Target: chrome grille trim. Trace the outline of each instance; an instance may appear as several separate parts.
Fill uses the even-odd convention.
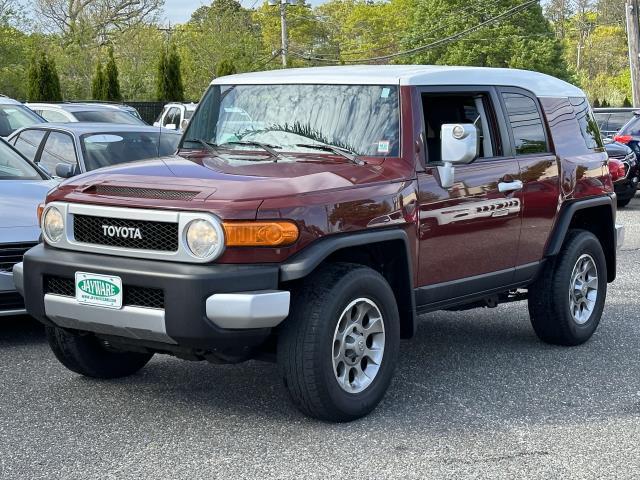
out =
[[[50,242],[45,238],[46,242],[54,247],[69,250],[118,256],[190,263],[209,263],[222,254],[224,250],[224,232],[220,220],[212,214],[201,212],[192,212],[115,207],[61,202],[49,202],[45,208],[55,207],[59,210],[65,220],[65,232],[61,240],[55,243]],[[75,215],[91,216],[107,218],[134,220],[150,222],[178,223],[178,247],[177,251],[148,250],[79,242],[74,238],[74,219]],[[223,244],[216,256],[204,259],[196,257],[191,253],[186,243],[185,232],[187,226],[191,221],[199,219],[206,220],[213,224]]]

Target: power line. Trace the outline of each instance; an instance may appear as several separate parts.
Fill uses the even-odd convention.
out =
[[[459,19],[461,15],[468,13],[480,13],[477,7],[490,8],[498,4],[503,0],[493,0],[493,2],[487,2],[480,5],[473,3],[455,12],[451,12],[444,18],[447,20],[451,19],[455,20]],[[342,53],[338,53],[341,57],[357,55],[367,53],[384,51],[393,48],[397,46],[397,42],[395,43],[377,47],[374,47],[357,51],[351,51]],[[455,25],[450,24],[440,24],[438,28],[430,32],[431,36],[454,26]],[[323,20],[326,22],[338,27],[339,30],[342,25],[331,21]],[[326,54],[318,53],[315,57],[330,57],[331,54]],[[397,40],[400,40],[400,34],[396,33],[395,36]],[[310,19],[310,17],[304,17]]]
[[[381,61],[416,53],[451,43],[459,39],[496,22],[514,15],[527,8],[535,3],[537,4],[539,0],[528,0],[521,4],[513,7],[500,14],[469,28],[455,34],[422,46],[391,54],[355,60],[331,59],[309,56],[296,51],[289,52],[293,55],[306,60],[313,60],[330,63],[344,63],[355,64]]]

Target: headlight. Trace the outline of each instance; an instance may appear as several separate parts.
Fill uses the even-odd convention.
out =
[[[190,222],[186,230],[186,241],[190,251],[195,256],[199,258],[204,258],[218,256],[224,244],[221,226],[214,226],[210,221],[200,219]]]
[[[64,233],[64,220],[62,215],[56,207],[50,207],[45,210],[43,223],[42,227],[46,238],[50,243],[56,243],[61,239]]]

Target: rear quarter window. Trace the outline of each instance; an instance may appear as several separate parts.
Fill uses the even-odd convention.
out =
[[[575,117],[580,127],[581,135],[587,149],[593,151],[601,151],[604,147],[599,129],[590,106],[586,98],[570,98],[569,100],[573,107]]]

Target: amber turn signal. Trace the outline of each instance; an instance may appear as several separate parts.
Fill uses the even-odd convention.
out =
[[[297,227],[294,223],[286,221],[270,221],[266,222],[252,221],[246,222],[224,222],[223,225],[227,247],[256,246],[269,246],[273,247],[290,245],[298,239],[299,231]]]
[[[40,225],[41,227],[42,221],[42,215],[44,211],[45,205],[44,203],[40,203],[37,207],[37,215],[38,225]]]

